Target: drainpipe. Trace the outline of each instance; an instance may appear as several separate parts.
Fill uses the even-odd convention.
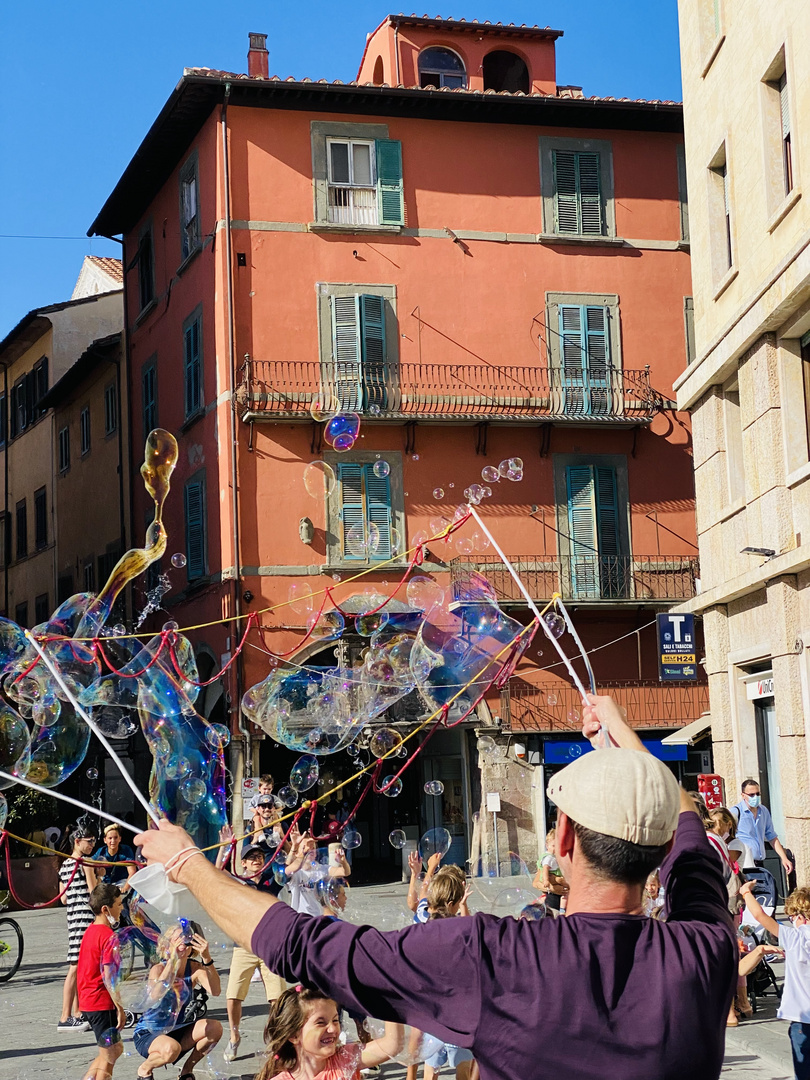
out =
[[[400,59],[398,45],[398,25],[395,25],[394,30],[395,65],[396,85],[401,84],[400,65]]]
[[[6,421],[4,435],[4,527],[2,560],[4,569],[4,614],[6,618],[10,618],[9,607],[9,571],[10,541],[9,476],[9,455],[10,443],[9,439],[10,421],[10,410],[11,406],[8,389],[8,361],[1,361],[3,368],[3,388],[6,410]]]
[[[228,376],[230,383],[228,391],[232,396],[236,383],[234,313],[232,259],[231,207],[227,119],[227,111],[231,90],[231,83],[226,81],[224,99],[221,112],[221,144],[223,163],[224,211],[225,219],[226,299],[228,334]],[[238,617],[234,624],[234,636],[238,637],[242,629],[239,617],[242,613],[238,491],[237,423],[235,410],[230,407],[230,463],[232,494],[232,535],[234,558],[234,615]],[[242,658],[238,657],[234,665],[235,705],[238,730],[243,739],[243,766],[249,777],[252,773],[252,745],[250,733],[242,718],[241,705],[243,681]],[[241,804],[241,790],[233,794],[233,803]]]

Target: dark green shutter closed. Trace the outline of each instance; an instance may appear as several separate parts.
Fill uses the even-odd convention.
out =
[[[200,319],[195,319],[184,331],[184,374],[185,396],[185,416],[189,417],[199,410],[202,404],[201,395],[200,340]]]
[[[626,596],[627,576],[621,554],[619,504],[615,469],[607,466],[568,466],[566,476],[571,563],[571,581],[572,595],[579,598],[587,597]]]
[[[561,233],[591,235],[601,235],[603,231],[602,201],[599,153],[594,152],[553,150],[552,154],[554,178],[555,214],[555,231]]]
[[[205,505],[204,486],[201,481],[187,483],[184,490],[187,572],[189,582],[205,575]]]
[[[379,477],[374,474],[373,465],[367,463],[365,471],[368,523],[377,526],[378,544],[374,551],[369,551],[369,561],[388,560],[391,556],[391,540],[392,516],[390,483],[389,476]]]
[[[404,225],[404,197],[401,142],[397,140],[375,140],[377,179],[378,216],[380,224],[397,225]]]
[[[362,378],[364,390],[363,406],[365,410],[375,406],[381,411],[385,409],[387,401],[385,360],[386,356],[385,323],[385,301],[383,297],[369,294],[364,294],[359,297],[362,356]]]
[[[341,513],[341,525],[340,529],[342,557],[345,561],[370,562],[390,559],[392,552],[392,514],[390,481],[388,476],[380,477],[375,475],[373,463],[340,462],[337,466],[337,474],[340,485]],[[374,550],[369,550],[369,537],[374,531],[379,539]],[[376,530],[369,530],[370,525],[376,526]]]
[[[331,297],[332,319],[332,345],[334,368],[335,391],[342,412],[358,412],[362,406],[362,384],[361,367],[362,357],[360,329],[359,297],[356,295]]]

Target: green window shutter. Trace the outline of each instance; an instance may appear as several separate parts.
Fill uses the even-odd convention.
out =
[[[185,484],[184,495],[187,568],[187,576],[190,581],[205,575],[205,501],[204,484],[200,480]]]
[[[388,560],[392,553],[392,515],[390,481],[389,476],[379,477],[374,474],[372,463],[365,467],[365,482],[367,497],[367,507],[368,523],[376,525],[379,532],[379,545],[375,551],[369,553],[369,561]]]
[[[694,363],[696,354],[695,349],[694,305],[693,297],[684,297],[684,318],[685,336],[687,365]]]
[[[362,375],[364,390],[364,399],[363,406],[367,411],[370,406],[375,406],[381,411],[385,409],[387,404],[386,385],[386,374],[385,299],[380,296],[364,294],[359,297],[362,361]]]
[[[363,552],[346,541],[349,531],[356,526],[365,526],[366,520],[364,490],[364,465],[357,463],[340,462],[337,467],[337,474],[340,485],[341,509],[340,513],[341,523],[340,529],[342,556],[343,560],[358,561],[365,561]]]
[[[552,150],[555,193],[555,233],[580,233],[578,206],[578,180],[576,164],[576,156],[575,152]]]
[[[143,369],[142,378],[142,399],[143,433],[144,439],[157,425],[156,375],[156,369],[153,363]]]
[[[570,575],[572,594],[576,597],[599,597],[596,509],[593,468],[589,466],[568,466],[566,471],[567,503],[571,562]]]
[[[554,175],[555,213],[555,231],[559,233],[601,235],[603,231],[602,201],[600,167],[600,155],[595,152],[553,150],[552,154]]]
[[[358,412],[362,407],[362,354],[361,349],[359,295],[330,297],[332,313],[332,346],[334,369],[335,392],[342,412]]]
[[[579,178],[581,234],[590,235],[601,235],[603,231],[601,187],[600,182],[600,157],[598,153],[582,152],[576,154]]]
[[[594,470],[596,495],[598,547],[600,556],[614,556],[620,554],[618,501],[615,469],[598,465]]]
[[[401,142],[397,140],[380,139],[375,141],[377,180],[378,218],[380,224],[404,225],[404,197]]]
[[[609,313],[608,308],[601,306],[586,306],[583,310],[583,324],[585,329],[586,343],[585,398],[585,410],[590,415],[607,415],[609,411],[610,385],[610,356]]]
[[[582,413],[585,406],[585,373],[586,347],[583,320],[583,308],[578,305],[567,305],[561,304],[558,309],[559,329],[561,348],[562,383],[564,394],[564,412],[569,413]]]
[[[195,319],[184,331],[184,375],[185,397],[185,416],[188,417],[198,411],[201,406],[200,330],[200,319]]]

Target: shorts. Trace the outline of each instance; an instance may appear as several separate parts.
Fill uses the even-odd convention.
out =
[[[133,1033],[133,1041],[138,1054],[145,1059],[149,1056],[149,1048],[156,1038],[165,1035],[181,1043],[184,1037],[193,1030],[194,1024],[190,1023],[162,1033],[157,1033],[147,1028],[140,1028],[136,1027]]]
[[[287,989],[287,982],[270,971],[264,963],[256,955],[239,946],[235,946],[232,955],[229,975],[226,992],[226,998],[244,1001],[248,994],[250,982],[254,972],[258,968],[265,987],[268,1002],[275,1000]]]
[[[430,1067],[437,1071],[446,1065],[450,1068],[455,1069],[459,1063],[473,1060],[473,1051],[450,1044],[443,1044],[437,1052],[425,1060],[425,1065]]]
[[[118,1020],[117,1010],[88,1011],[84,1011],[84,1015],[90,1025],[99,1047],[108,1047],[122,1041],[121,1033],[117,1026]]]

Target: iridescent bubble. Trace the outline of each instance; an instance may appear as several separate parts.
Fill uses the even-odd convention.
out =
[[[424,1062],[438,1053],[442,1046],[442,1042],[436,1037],[405,1025],[402,1041],[402,1049],[391,1059],[402,1065],[407,1066],[415,1066],[420,1062]],[[373,1039],[382,1038],[385,1032],[385,1026],[383,1022],[370,1017],[365,1020],[363,1025]]]
[[[375,613],[359,616],[355,618],[355,629],[360,636],[369,638],[386,626],[389,620],[389,614],[384,611],[374,612]]]
[[[399,556],[403,550],[402,538],[399,530],[392,526],[390,533],[391,555],[393,557]]]
[[[297,804],[298,800],[298,793],[292,786],[284,786],[278,791],[277,798],[281,802],[284,807],[291,808]]]
[[[351,827],[347,827],[344,831],[341,840],[342,847],[346,850],[352,850],[358,847],[362,844],[362,836],[357,830]]]
[[[369,415],[376,416],[380,415],[381,411],[380,407],[377,403],[373,403],[368,406],[367,411]]]
[[[472,539],[464,537],[460,537],[456,541],[455,545],[460,554],[464,555],[468,555],[472,553],[474,549],[474,545]]]
[[[344,630],[345,621],[340,611],[324,612],[320,616],[313,614],[307,621],[307,627],[311,638],[315,640],[328,641],[340,637]]]
[[[517,917],[524,920],[531,921],[540,921],[547,917],[553,917],[544,903],[538,900],[534,900],[522,908]]]
[[[344,544],[347,555],[355,558],[364,559],[368,552],[368,540],[365,524],[359,523],[353,525],[346,531]]]
[[[572,724],[576,725],[579,724],[580,718],[579,710],[575,709],[568,710],[568,721]]]
[[[403,786],[402,779],[392,774],[384,779],[381,786],[383,794],[390,798],[396,797],[401,793]]]
[[[381,758],[398,749],[402,742],[401,737],[395,729],[388,727],[380,727],[374,731],[369,740],[369,751],[375,758]]]
[[[360,429],[360,418],[357,413],[337,415],[327,422],[324,434],[324,439],[338,451],[338,440],[348,439],[352,443],[356,440]]]
[[[478,738],[477,743],[477,749],[480,756],[490,756],[495,754],[497,749],[496,743],[492,737],[484,735]]]
[[[381,539],[381,534],[378,525],[374,522],[370,521],[367,525],[367,546],[368,554],[372,556],[378,551]]]
[[[25,778],[30,769],[31,741],[28,727],[18,713],[5,704],[0,704],[0,769],[7,773]],[[8,788],[13,782],[0,778],[0,789]]]
[[[519,918],[526,907],[538,903],[539,897],[537,893],[528,888],[506,888],[497,893],[492,904],[491,913],[497,916]]]
[[[524,467],[522,459],[516,457],[502,460],[498,466],[499,475],[503,478],[508,478],[509,471],[519,471],[522,473]]]
[[[549,611],[543,617],[544,626],[550,636],[556,638],[562,637],[566,630],[566,624],[564,618],[555,612]]]
[[[383,478],[388,476],[390,472],[390,465],[386,460],[381,459],[376,461],[372,469],[375,476],[379,478]]]
[[[179,629],[179,625],[175,620],[170,620],[163,624],[162,629],[164,633],[176,633]]]
[[[8,813],[8,806],[6,797],[0,792],[0,833],[4,830],[6,825]]]
[[[494,483],[500,481],[500,473],[498,468],[494,466],[487,466],[482,469],[481,475],[483,480],[488,484]]]
[[[290,785],[297,792],[307,791],[317,783],[319,778],[319,761],[314,755],[304,755],[295,762],[290,772]]]
[[[547,702],[549,706],[556,706],[558,702],[557,694],[551,693],[547,695]]]
[[[86,777],[92,781],[98,779],[99,774],[97,769],[93,768],[86,769]]]
[[[165,765],[165,773],[168,779],[179,779],[187,775],[191,772],[191,765],[187,757],[180,755],[174,754],[170,756]]]
[[[325,498],[334,491],[336,484],[336,478],[333,468],[327,463],[317,459],[306,466],[303,473],[304,487],[310,496],[317,499]]]
[[[444,793],[444,786],[442,782],[438,780],[430,780],[424,784],[424,789],[425,793],[431,796],[438,796]]]
[[[477,484],[473,484],[464,490],[464,497],[467,502],[473,505],[479,505],[484,496],[483,487]]]
[[[336,452],[343,453],[352,449],[356,441],[356,439],[346,432],[335,437],[332,446]]]
[[[408,605],[417,610],[428,612],[435,606],[441,603],[444,597],[444,590],[436,581],[424,575],[415,575],[410,578],[406,587],[406,596]]]
[[[428,532],[425,530],[418,530],[412,538],[412,546],[417,547],[426,544],[429,538]]]
[[[451,523],[446,517],[440,516],[430,518],[430,531],[434,536],[438,536],[444,532],[448,528]]]
[[[185,554],[179,552],[172,555],[171,560],[171,565],[176,568],[184,568],[187,564],[187,559]]]
[[[94,718],[98,727],[107,737],[115,739],[126,739],[133,735],[138,729],[138,723],[136,714],[114,706],[107,706],[94,709]]]
[[[215,723],[209,725],[206,729],[205,734],[206,742],[216,751],[223,749],[230,743],[230,733],[228,729],[225,725]]]
[[[340,407],[337,399],[330,391],[322,390],[314,396],[310,405],[310,413],[313,419],[317,422],[324,422],[335,416],[338,412]]]
[[[414,461],[418,461],[419,459],[419,454],[417,453],[413,453],[412,456],[412,460]]]
[[[206,784],[202,779],[195,777],[189,777],[182,782],[179,789],[182,796],[189,804],[194,805],[198,804],[205,798],[207,791]]]
[[[492,490],[490,486],[484,485],[482,488],[482,492],[483,498],[490,498],[492,495]]]
[[[442,857],[449,852],[452,842],[452,838],[450,832],[445,828],[439,827],[428,830],[422,837],[419,846],[419,851],[424,863],[435,853],[439,853]]]
[[[398,850],[402,850],[407,842],[406,833],[400,829],[394,829],[389,834],[389,842],[392,847]]]
[[[440,501],[444,499],[445,493],[443,488],[438,487],[433,490],[433,497],[436,501]]]
[[[312,612],[314,605],[314,599],[311,587],[306,583],[297,583],[295,582],[289,585],[288,596],[289,605],[292,610],[298,614],[308,614]]]

